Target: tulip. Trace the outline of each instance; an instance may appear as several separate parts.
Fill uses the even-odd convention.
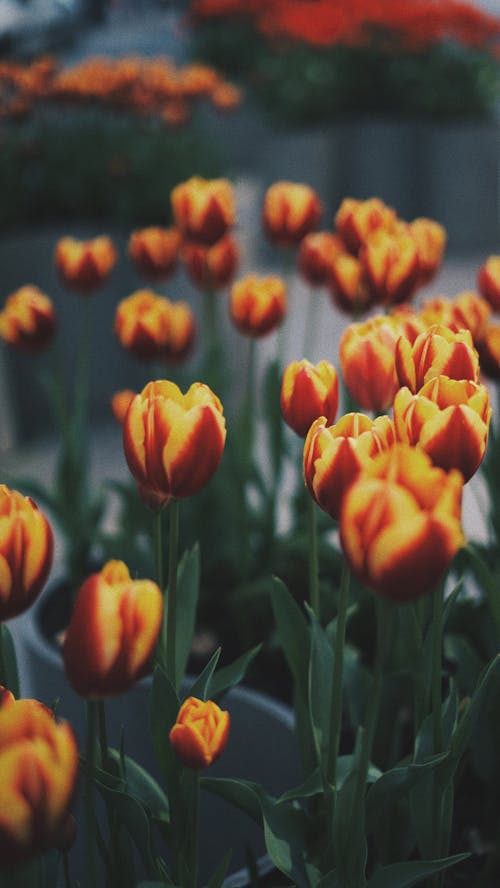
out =
[[[189,275],[194,284],[202,290],[218,290],[228,285],[233,279],[239,263],[239,255],[236,242],[232,234],[227,234],[210,247],[206,247],[193,243],[186,243],[183,249],[182,258]]]
[[[368,309],[373,304],[373,296],[367,284],[364,268],[359,259],[346,252],[342,252],[332,260],[329,269],[329,286],[332,299],[335,305],[342,310],[355,315]]]
[[[433,220],[425,218],[417,218],[408,224],[408,231],[416,243],[418,255],[418,273],[419,283],[427,283],[434,278],[442,262],[446,241],[446,232],[443,226]]]
[[[461,511],[462,477],[458,471],[446,472],[432,465],[431,460],[422,450],[399,444],[367,463],[345,495],[342,505],[340,524],[340,534],[343,550],[353,571],[360,581],[379,594],[397,603],[417,599],[429,592],[438,582],[448,568],[454,556],[464,543],[460,521]]]
[[[122,561],[109,561],[100,572],[90,576],[79,589],[63,645],[64,664],[69,681],[76,692],[83,697],[102,698],[126,692],[146,671],[161,628],[163,605],[161,592],[157,584],[149,580],[132,580],[127,566]]]
[[[111,408],[114,416],[118,423],[123,424],[127,410],[132,400],[135,396],[136,392],[129,389],[117,391],[112,397],[111,402]]]
[[[435,465],[447,470],[454,468],[460,470],[466,482],[475,473],[485,455],[491,411],[487,387],[468,380],[453,380],[443,375],[429,380],[414,396],[406,386],[399,390],[394,400],[394,419],[397,439],[413,446],[417,445],[427,453]]]
[[[380,229],[390,231],[394,228],[397,218],[395,211],[378,198],[371,198],[367,200],[358,200],[351,198],[344,198],[335,217],[335,228],[351,253],[357,254],[360,248],[374,232]]]
[[[333,518],[338,520],[343,497],[365,463],[381,452],[393,446],[395,439],[394,425],[387,415],[378,417],[374,420],[360,413],[345,414],[335,425],[328,427],[326,417],[318,418],[310,428],[304,445],[303,462],[304,479],[311,495],[322,509]]]
[[[230,314],[233,322],[239,331],[251,337],[260,337],[274,330],[281,322],[285,314],[287,301],[285,284],[281,278],[277,276],[258,277],[254,275],[250,275],[234,283],[230,295]]]
[[[191,350],[196,336],[196,328],[194,315],[192,310],[188,303],[183,301],[177,301],[170,304],[170,329],[168,338],[163,356],[163,359],[172,363],[177,363],[185,359]]]
[[[488,302],[495,312],[500,311],[500,256],[494,255],[489,257],[483,265],[479,269],[477,277],[477,285],[480,293]]]
[[[0,685],[0,709],[6,706],[12,705],[16,701],[13,693],[2,685]]]
[[[280,399],[282,413],[286,423],[299,437],[305,437],[313,421],[322,416],[330,423],[334,422],[338,407],[338,380],[335,368],[328,361],[322,361],[316,366],[304,358],[301,362],[295,361],[286,368],[283,375]]]
[[[56,316],[51,300],[37,287],[33,285],[26,285],[17,290],[7,298],[4,309],[0,314],[0,336],[5,342],[14,347],[27,352],[35,353],[43,350],[52,338],[56,328]]]
[[[51,568],[53,555],[53,534],[48,522],[31,498],[23,496],[4,485],[0,486],[0,621],[5,621],[22,613],[33,604],[45,584]]]
[[[51,712],[45,707],[32,700],[18,700],[2,706],[0,710],[0,859],[4,866],[15,865],[53,847],[59,847],[66,831],[70,806],[77,776],[78,752],[74,736],[68,724],[56,722]]]
[[[328,282],[330,275],[330,268],[332,263],[338,255],[345,252],[345,248],[340,238],[336,235],[328,231],[321,231],[308,234],[301,240],[298,256],[298,269],[303,278],[312,286],[320,286]]]
[[[180,234],[176,228],[149,227],[132,233],[129,240],[128,253],[137,270],[146,277],[152,280],[160,280],[168,277],[175,269],[178,259],[181,240]]]
[[[385,305],[399,303],[408,299],[412,296],[418,283],[419,265],[418,250],[414,239],[404,229],[389,233],[381,228],[372,234],[360,250],[359,257],[364,269],[367,282],[375,300]]]
[[[270,186],[265,193],[263,208],[263,223],[266,234],[273,242],[282,246],[291,247],[297,246],[304,237],[316,228],[321,217],[322,207],[319,198],[314,189],[305,184],[280,181]]]
[[[56,246],[54,257],[56,266],[65,285],[79,293],[84,294],[90,293],[104,283],[114,267],[116,262],[116,251],[110,238],[106,236],[101,236],[94,239],[82,241],[71,237],[65,237],[59,240]]]
[[[123,432],[125,454],[129,468],[138,483],[139,491],[145,502],[152,508],[160,508],[173,499],[188,497],[196,493],[208,483],[218,467],[224,447],[226,434],[225,422],[221,403],[209,387],[201,383],[194,383],[184,395],[173,382],[162,380],[151,382],[132,401],[125,417]]]
[[[403,304],[393,307],[390,312],[390,317],[397,323],[402,335],[408,340],[412,346],[418,335],[426,331],[427,326],[419,313],[417,313],[409,304]]]
[[[500,324],[488,324],[482,339],[478,344],[481,370],[488,376],[493,379],[500,379]]]
[[[395,349],[401,330],[396,320],[388,316],[378,316],[361,323],[354,323],[348,326],[342,335],[339,346],[339,355],[342,372],[346,386],[351,396],[362,408],[379,413],[384,411],[391,405],[398,386],[395,368]]]
[[[220,709],[213,701],[203,701],[194,697],[190,697],[185,700],[180,709],[175,723],[169,734],[170,741],[182,763],[189,768],[197,770],[210,766],[222,753],[226,747],[229,733],[230,719],[229,713]]]
[[[427,325],[440,324],[449,327],[453,330],[468,329],[471,333],[474,344],[477,346],[483,337],[491,312],[491,307],[486,300],[473,291],[464,291],[452,299],[444,296],[440,296],[425,300],[420,314]]]
[[[114,329],[115,333],[120,343],[124,348],[135,356],[143,360],[161,360],[164,354],[169,337],[171,322],[171,304],[169,300],[156,294],[152,290],[143,289],[135,292],[130,296],[122,300],[116,307]]]
[[[412,345],[403,336],[397,341],[395,355],[396,371],[400,385],[408,387],[412,393],[416,393],[427,381],[440,375],[445,375],[455,380],[468,379],[477,381],[479,373],[479,361],[477,352],[473,345],[472,337],[469,331],[464,329],[455,334],[450,328],[439,325],[432,325],[428,331],[420,334]]]
[[[210,101],[215,108],[220,111],[232,111],[241,104],[243,97],[242,91],[230,83],[224,82],[218,82],[211,91],[210,96]]]
[[[176,186],[171,193],[171,203],[176,224],[183,237],[206,246],[211,246],[222,237],[235,222],[235,211],[233,190],[227,179],[206,180],[196,176]]]

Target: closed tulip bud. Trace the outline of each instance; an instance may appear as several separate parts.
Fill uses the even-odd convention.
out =
[[[478,343],[481,370],[488,376],[493,379],[500,379],[500,324],[488,324],[482,340]]]
[[[15,865],[51,848],[57,847],[65,831],[77,776],[78,752],[74,736],[68,724],[56,722],[51,712],[45,707],[31,700],[18,700],[0,708],[0,859],[4,866]]]
[[[174,364],[181,362],[187,357],[191,350],[196,336],[196,327],[194,314],[189,304],[183,301],[171,302],[170,311],[170,329],[164,355],[164,360]]]
[[[301,240],[298,256],[298,269],[303,278],[312,286],[320,286],[327,283],[330,277],[330,268],[332,263],[338,255],[345,252],[345,248],[339,236],[327,231],[309,233]]]
[[[423,451],[403,445],[397,445],[366,464],[344,497],[340,521],[340,533],[343,550],[353,571],[361,582],[382,596],[397,603],[417,599],[431,591],[447,570],[455,554],[464,544],[460,521],[461,511],[462,477],[459,472],[446,472],[434,466]]]
[[[475,472],[485,455],[491,411],[487,387],[468,380],[453,380],[443,375],[429,380],[414,396],[406,386],[399,390],[394,400],[393,410],[397,437],[400,441],[422,448],[429,456],[435,465],[447,470],[454,468],[459,470],[467,482]]]
[[[233,189],[227,179],[219,179],[207,180],[196,176],[176,186],[171,193],[171,201],[175,222],[183,237],[197,242],[206,246],[211,246],[223,236],[235,224],[235,209]]]
[[[286,311],[287,301],[285,283],[279,276],[258,277],[254,275],[249,275],[233,284],[230,296],[230,316],[237,329],[244,334],[256,338],[264,335],[276,329],[282,321]]]
[[[359,257],[365,271],[366,278],[375,300],[385,305],[397,304],[410,298],[415,291],[418,281],[419,263],[417,246],[410,234],[402,230],[391,233],[379,228],[360,249]]]
[[[351,253],[357,254],[360,248],[374,232],[381,228],[391,232],[396,223],[397,217],[395,211],[378,198],[372,198],[363,201],[351,198],[344,198],[335,217],[335,226],[342,239]]]
[[[309,491],[319,506],[334,519],[339,519],[342,501],[346,491],[352,483],[365,463],[381,452],[392,447],[395,441],[394,425],[387,415],[378,417],[374,420],[360,413],[345,414],[335,425],[327,427],[327,421],[324,416],[315,421],[309,431],[304,445],[303,464],[304,478]]]
[[[136,392],[132,390],[127,389],[116,392],[111,399],[111,407],[114,417],[118,423],[123,424],[127,410],[132,400],[136,394]]]
[[[455,333],[450,328],[435,324],[426,332],[420,334],[412,345],[403,336],[397,341],[395,354],[396,370],[400,386],[407,386],[414,394],[429,380],[443,374],[455,380],[468,379],[477,381],[479,373],[479,359],[469,331],[465,329]]]
[[[45,584],[51,568],[53,556],[53,534],[48,522],[31,498],[25,497],[4,485],[0,485],[0,622],[19,615],[33,604]]]
[[[35,353],[44,349],[52,338],[56,328],[56,316],[51,300],[37,287],[33,285],[26,285],[17,290],[7,298],[4,308],[0,313],[0,337],[9,345],[26,352]]]
[[[90,576],[79,589],[63,645],[63,654],[66,673],[73,688],[79,695],[89,698],[102,698],[127,692],[146,671],[161,628],[163,605],[161,592],[157,584],[149,580],[132,580],[127,566],[122,561],[109,561],[100,572]]]
[[[355,323],[348,326],[342,335],[339,346],[339,357],[345,384],[352,398],[364,409],[379,413],[384,411],[391,405],[398,386],[395,368],[395,349],[401,330],[397,322],[389,316],[378,316],[361,323]]]
[[[489,257],[483,265],[479,269],[477,277],[477,285],[480,293],[488,302],[495,312],[500,312],[500,256],[494,255]]]
[[[229,733],[230,719],[229,713],[220,709],[218,705],[212,701],[203,701],[193,697],[188,697],[183,703],[178,713],[176,722],[169,734],[170,741],[183,765],[194,770],[199,770],[209,766],[220,756],[226,747]]]
[[[135,292],[130,296],[124,299],[118,304],[115,314],[114,331],[121,345],[137,358],[148,361],[160,360],[164,354],[170,331],[171,320],[171,304],[169,300],[156,294],[152,290],[143,289]]]
[[[443,226],[433,220],[425,218],[417,218],[408,224],[408,231],[416,243],[418,255],[418,272],[419,284],[427,283],[434,278],[441,265],[446,244],[446,232]]]
[[[231,234],[227,234],[211,246],[207,247],[189,242],[184,245],[182,256],[184,264],[193,283],[202,290],[218,290],[228,285],[233,279],[238,267],[239,261],[238,247],[234,238]]]
[[[54,257],[56,266],[65,285],[83,295],[89,294],[103,284],[109,276],[116,263],[116,251],[110,238],[106,236],[101,236],[90,240],[80,240],[70,237],[65,237],[59,240],[56,246]]]
[[[140,495],[150,507],[158,509],[173,499],[192,496],[208,483],[218,467],[224,449],[226,430],[221,403],[209,387],[201,383],[194,383],[184,395],[172,381],[152,381],[132,401],[126,415],[123,430],[124,451],[129,468],[138,483]]]
[[[424,322],[420,314],[415,311],[409,304],[402,304],[391,309],[390,316],[397,323],[403,337],[407,339],[412,346],[417,336],[427,330],[427,326]]]
[[[330,264],[328,281],[330,293],[334,304],[341,310],[355,315],[367,310],[373,303],[373,295],[368,286],[363,266],[358,258],[348,253],[344,252],[335,257]]]
[[[305,184],[280,181],[270,186],[267,190],[264,198],[263,213],[263,223],[266,234],[274,243],[287,247],[296,247],[305,236],[316,229],[321,218],[322,206],[318,196],[314,189]]]
[[[425,300],[422,306],[421,317],[428,326],[439,324],[449,327],[453,330],[468,329],[471,333],[474,344],[477,346],[483,337],[491,312],[491,307],[486,300],[473,291],[464,291],[452,299],[443,295]]]
[[[128,253],[135,267],[143,275],[152,281],[166,279],[175,269],[178,261],[181,239],[179,231],[175,228],[149,227],[132,233],[129,240]]]
[[[338,391],[338,377],[335,369],[328,361],[322,361],[316,366],[304,358],[299,362],[295,361],[286,368],[283,375],[280,400],[282,414],[288,426],[300,437],[305,437],[312,423],[320,417],[325,417],[328,423],[333,423],[337,413],[339,396]]]

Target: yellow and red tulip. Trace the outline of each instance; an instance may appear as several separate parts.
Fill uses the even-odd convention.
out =
[[[432,280],[441,266],[447,239],[444,227],[434,220],[422,217],[413,220],[408,226],[408,231],[416,242],[418,255],[418,276],[420,285]]]
[[[152,280],[163,280],[173,273],[178,262],[181,239],[180,233],[175,227],[165,228],[154,226],[132,232],[128,245],[128,253],[136,269],[143,275]]]
[[[229,733],[230,719],[229,713],[220,709],[218,705],[212,701],[202,701],[194,697],[190,697],[185,700],[180,709],[175,724],[170,732],[169,739],[182,763],[187,767],[197,770],[210,766],[222,753],[226,747]]]
[[[449,328],[441,325],[434,325],[417,337],[412,345],[406,338],[402,337],[397,341],[395,354],[396,370],[400,386],[407,386],[414,394],[429,380],[442,374],[456,380],[469,379],[477,382],[479,374],[479,359],[469,330],[463,329],[456,333]]]
[[[176,225],[184,238],[207,246],[211,246],[222,237],[234,224],[236,216],[233,189],[227,179],[217,179],[207,180],[199,176],[195,176],[175,187],[171,194],[171,202]]]
[[[354,401],[364,409],[379,413],[384,411],[391,405],[398,386],[395,368],[395,351],[396,343],[402,331],[397,321],[389,316],[377,316],[362,323],[354,323],[349,325],[342,335],[339,346],[340,365],[346,386]]]
[[[80,240],[70,237],[63,237],[57,243],[54,255],[55,264],[65,285],[82,294],[89,294],[103,284],[110,274],[116,263],[116,251],[110,238],[106,236],[101,236],[94,239],[86,240]]]
[[[213,245],[208,247],[190,242],[184,245],[182,256],[184,264],[193,283],[202,290],[218,290],[228,285],[233,279],[239,265],[239,254],[237,244],[232,234],[226,234]]]
[[[367,310],[373,304],[373,295],[368,287],[363,266],[358,258],[346,252],[340,252],[332,261],[329,268],[328,283],[331,296],[335,305],[342,310],[355,315]]]
[[[306,184],[283,181],[279,181],[270,186],[265,193],[262,218],[265,232],[270,239],[277,244],[288,247],[297,246],[304,237],[316,229],[321,218],[322,208],[320,200],[315,190]]]
[[[419,267],[418,249],[415,240],[405,229],[400,228],[392,233],[380,228],[374,232],[360,249],[359,258],[363,266],[368,286],[375,301],[388,305],[396,304],[409,299],[413,294],[418,283]]]
[[[493,379],[500,379],[500,324],[496,323],[494,324],[490,323],[487,326],[482,339],[478,344],[481,370],[488,376]]]
[[[230,315],[234,324],[241,333],[256,338],[271,332],[278,327],[282,321],[286,311],[287,303],[286,289],[284,281],[278,276],[259,277],[255,275],[250,275],[233,283],[230,296]]]
[[[491,314],[491,307],[486,299],[473,291],[464,291],[452,299],[443,295],[425,300],[422,306],[421,317],[427,326],[439,324],[449,327],[453,330],[468,329],[471,333],[473,341],[476,347],[483,337]]]
[[[30,497],[25,497],[4,485],[0,485],[0,621],[5,621],[22,613],[33,604],[45,584],[51,568],[53,556],[53,535],[48,521]]]
[[[147,289],[137,291],[120,302],[116,308],[114,330],[122,346],[136,357],[148,361],[159,361],[180,360],[187,354],[194,340],[195,334],[195,322],[193,313],[188,304],[184,302],[173,302]]]
[[[300,243],[297,262],[299,273],[311,286],[320,286],[328,282],[330,275],[330,266],[337,256],[346,250],[339,236],[327,231],[320,231],[307,234]]]
[[[8,344],[20,350],[33,353],[43,350],[52,338],[56,328],[56,316],[52,302],[39,288],[33,285],[25,285],[14,292],[7,298],[4,308],[0,313],[0,337]]]
[[[491,255],[479,269],[477,277],[477,285],[480,293],[488,302],[495,312],[500,312],[500,256],[496,255]]]
[[[357,254],[361,246],[379,229],[390,231],[394,228],[397,220],[396,212],[381,200],[377,198],[372,198],[365,200],[359,200],[352,198],[344,198],[335,216],[335,228],[351,253]]]
[[[288,365],[283,374],[280,399],[282,414],[288,426],[300,437],[305,437],[313,422],[320,417],[325,417],[328,423],[333,423],[337,413],[339,397],[338,390],[338,378],[335,368],[326,360],[319,362],[316,367],[306,359],[295,361]]]

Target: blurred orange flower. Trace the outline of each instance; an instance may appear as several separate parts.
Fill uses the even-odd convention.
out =
[[[89,294],[103,284],[110,274],[116,262],[116,251],[110,238],[106,236],[101,236],[90,240],[80,240],[70,237],[64,237],[59,240],[56,246],[54,258],[57,269],[65,285],[82,294]]]
[[[239,331],[251,337],[260,337],[276,329],[282,321],[286,311],[287,301],[285,284],[281,278],[277,276],[258,277],[254,275],[249,275],[233,284],[230,296],[230,315],[233,322]]]
[[[309,185],[284,181],[279,181],[270,186],[265,193],[263,208],[263,224],[266,233],[271,240],[280,245],[290,247],[297,246],[304,237],[316,228],[321,218],[322,208],[318,195]]]
[[[43,350],[48,344],[52,338],[56,328],[56,316],[52,302],[39,288],[33,285],[25,285],[13,293],[7,298],[4,308],[0,313],[0,337],[8,344],[21,350],[34,353]]]

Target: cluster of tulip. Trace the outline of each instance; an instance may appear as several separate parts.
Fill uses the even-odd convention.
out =
[[[294,700],[305,782],[276,800],[255,782],[199,778],[229,743],[230,717],[215,700],[239,681],[258,650],[243,654],[234,664],[217,671],[218,649],[182,700],[198,597],[193,551],[178,565],[180,503],[200,493],[220,472],[227,439],[222,402],[208,384],[194,381],[185,393],[172,380],[151,379],[140,393],[120,392],[112,405],[122,425],[124,455],[142,501],[155,515],[156,579],[132,579],[130,567],[115,558],[84,579],[77,593],[62,649],[68,683],[86,702],[88,733],[84,764],[88,885],[99,885],[98,843],[111,880],[123,876],[123,828],[131,832],[152,885],[198,888],[197,846],[199,785],[228,799],[263,825],[268,853],[277,869],[298,887],[402,888],[428,878],[439,888],[443,871],[469,858],[467,853],[450,854],[454,796],[478,719],[486,718],[500,683],[500,660],[487,654],[484,674],[470,685],[471,664],[453,680],[443,660],[443,630],[459,600],[459,588],[445,595],[445,578],[465,540],[461,525],[462,487],[478,471],[486,451],[491,415],[488,387],[480,381],[479,350],[488,349],[490,364],[500,366],[495,328],[489,325],[490,310],[500,306],[500,257],[490,257],[477,276],[481,292],[429,299],[418,309],[400,305],[438,270],[446,238],[440,225],[428,219],[405,224],[379,200],[343,201],[332,232],[316,232],[321,213],[320,198],[307,185],[279,182],[266,191],[263,208],[264,231],[277,246],[297,249],[298,270],[309,283],[327,285],[335,302],[357,314],[378,303],[387,311],[347,325],[340,343],[340,369],[347,394],[339,420],[339,374],[329,361],[298,360],[279,368],[274,410],[303,442],[303,476],[309,504],[307,538],[309,589],[294,597],[281,580],[268,581],[278,640],[294,679]],[[54,542],[48,521],[31,500],[3,485],[0,489],[0,682],[0,866],[13,866],[48,849],[61,849],[69,887],[68,853],[75,833],[69,811],[78,767],[73,731],[37,701],[20,699],[11,640],[4,622],[29,608],[48,579]],[[169,276],[181,256],[192,278],[213,304],[213,290],[228,284],[237,270],[238,252],[232,229],[236,220],[234,195],[228,181],[194,178],[177,186],[171,195],[175,228],[137,230],[128,241],[131,260],[153,281]],[[114,328],[121,344],[144,361],[174,362],[185,356],[195,334],[192,309],[143,289],[117,305]],[[107,746],[104,699],[126,692],[151,670],[153,743],[166,780],[168,795],[126,755]],[[284,321],[287,302],[284,278],[249,275],[232,284],[228,308],[235,326],[252,344]],[[10,345],[33,352],[46,346],[57,324],[50,300],[33,285],[13,293],[0,316],[0,335]],[[110,239],[102,237],[88,243],[62,238],[54,256],[64,284],[87,296],[106,280],[117,258]],[[242,476],[230,491],[244,515],[244,550],[253,547],[249,503],[255,474],[252,425],[244,415]],[[331,530],[338,526],[343,565],[337,590],[326,583],[321,544],[332,549]],[[79,437],[88,417],[78,400],[77,420],[67,440],[75,471],[86,477]],[[98,829],[93,812],[95,790],[103,796],[109,818],[109,848]],[[367,609],[372,643],[366,652],[348,624]],[[162,519],[169,513],[168,579],[164,575]],[[157,830],[168,846],[168,865],[149,845]],[[385,827],[396,811],[402,825],[388,844]],[[220,888],[227,871],[227,860],[209,883]],[[329,517],[319,541],[317,504]],[[482,600],[498,624],[498,607]],[[147,825],[147,844],[143,845],[138,822]],[[264,528],[275,538],[273,515]],[[283,451],[273,465],[278,481]]]

